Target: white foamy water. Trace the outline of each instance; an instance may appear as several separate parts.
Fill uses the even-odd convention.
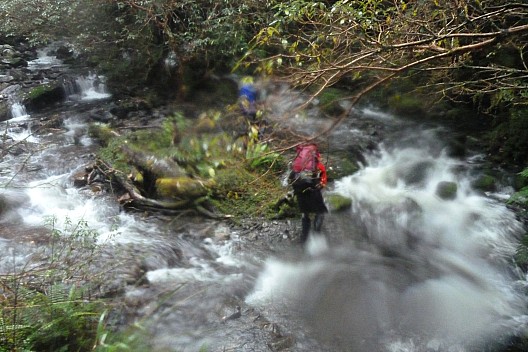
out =
[[[21,102],[16,102],[12,104],[11,109],[11,113],[12,119],[8,120],[12,122],[18,121],[22,121],[28,119],[30,116],[27,112],[25,107]]]
[[[110,97],[111,95],[106,91],[106,87],[104,82],[104,78],[95,74],[91,73],[89,75],[85,76],[78,77],[76,80],[76,84],[80,90],[80,98],[85,101],[105,99]]]
[[[33,70],[46,69],[50,69],[56,67],[64,67],[63,61],[56,58],[58,57],[48,55],[48,49],[38,50],[37,56],[38,55],[37,59],[28,61],[28,69]]]
[[[433,345],[436,351],[465,350],[480,343],[493,341],[504,333],[510,333],[523,326],[526,319],[525,296],[516,289],[517,279],[510,267],[522,226],[504,205],[473,190],[467,175],[459,171],[464,164],[441,153],[431,155],[429,149],[417,146],[382,151],[368,160],[368,165],[355,174],[336,181],[335,192],[351,198],[353,203],[350,213],[342,216],[342,221],[350,226],[349,232],[343,229],[350,241],[333,247],[320,241],[307,244],[305,257],[297,262],[287,262],[270,258],[256,283],[254,290],[247,298],[248,303],[258,305],[280,302],[297,307],[292,314],[299,314],[323,340],[342,339],[343,345],[355,351],[425,351]],[[458,186],[454,199],[441,199],[437,193],[438,183],[448,181]],[[332,229],[327,229],[327,236],[332,236]]]
[[[18,211],[25,224],[31,226],[41,226],[49,219],[53,218],[57,229],[61,230],[67,227],[67,223],[75,224],[83,222],[98,233],[98,238],[102,243],[110,240],[120,243],[141,243],[148,240],[149,234],[156,233],[156,229],[144,223],[137,222],[133,215],[120,211],[118,205],[99,195],[95,194],[91,197],[79,192],[79,190],[71,185],[70,174],[54,175],[44,180],[31,182],[27,185],[26,192],[29,199]]]
[[[11,127],[8,125],[6,129],[6,134],[13,140],[18,142],[23,141],[36,144],[40,141],[39,137],[34,134],[31,130],[24,127]],[[7,122],[19,122],[27,119],[21,117],[16,120],[10,120]]]

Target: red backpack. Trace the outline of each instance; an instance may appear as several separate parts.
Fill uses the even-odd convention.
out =
[[[297,154],[292,164],[292,170],[297,173],[300,173],[304,171],[315,172],[317,169],[317,165],[320,155],[317,149],[317,145],[313,144],[308,144],[304,145],[297,146]]]

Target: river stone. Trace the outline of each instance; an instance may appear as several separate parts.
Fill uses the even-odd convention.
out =
[[[457,194],[457,184],[454,182],[447,181],[443,181],[437,184],[436,195],[445,200],[452,200],[456,198]]]
[[[3,121],[9,120],[11,117],[11,110],[9,104],[6,102],[8,101],[0,101],[0,122]]]
[[[402,177],[406,184],[411,185],[419,185],[423,183],[426,178],[428,171],[432,165],[432,161],[422,161],[415,164],[404,170],[398,170],[401,174],[400,176]]]
[[[55,51],[55,55],[57,59],[65,61],[63,60],[66,60],[71,59],[74,55],[74,51],[70,48],[64,45],[62,45]]]
[[[11,81],[14,80],[14,77],[10,75],[0,75],[0,83],[6,83]]]
[[[484,192],[489,191],[495,191],[496,189],[496,183],[497,181],[493,176],[489,175],[483,175],[473,182],[472,181],[472,185],[475,189],[480,190]]]
[[[333,212],[344,211],[350,209],[352,204],[352,199],[349,198],[338,194],[328,194],[324,196],[329,207],[329,210]]]
[[[29,112],[34,112],[53,105],[60,102],[64,101],[66,98],[66,93],[64,88],[60,83],[55,83],[52,85],[48,84],[37,87],[33,89],[25,100],[24,104]]]
[[[5,214],[8,211],[12,210],[21,206],[28,201],[28,196],[24,192],[12,191],[5,191],[0,194],[0,216]]]

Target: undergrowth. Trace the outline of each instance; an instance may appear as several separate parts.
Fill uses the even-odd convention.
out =
[[[86,221],[73,222],[69,219],[65,220],[61,230],[57,226],[57,219],[51,218],[46,222],[50,228],[48,243],[41,245],[39,249],[29,260],[12,251],[12,271],[2,273],[0,277],[0,304],[2,308],[0,318],[0,352],[24,351],[55,352],[89,351],[93,349],[99,317],[106,307],[105,302],[97,298],[95,289],[100,276],[91,264],[99,257],[101,248],[97,243],[97,233],[88,227]]]

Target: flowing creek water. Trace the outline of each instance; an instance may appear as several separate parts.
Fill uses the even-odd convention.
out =
[[[152,351],[197,351],[204,347],[209,351],[402,351],[481,351],[527,327],[528,317],[526,313],[525,278],[512,266],[512,257],[524,226],[501,201],[512,191],[507,186],[492,194],[482,194],[470,186],[479,173],[480,158],[477,152],[462,159],[448,156],[446,142],[449,131],[436,126],[423,126],[368,109],[359,112],[334,132],[326,150],[346,150],[352,140],[369,139],[374,125],[386,130],[380,146],[363,155],[366,164],[355,174],[337,180],[326,190],[350,197],[353,201],[350,211],[328,214],[322,236],[312,236],[304,249],[291,241],[291,232],[267,239],[266,224],[254,229],[237,228],[214,220],[169,218],[122,212],[112,196],[74,187],[70,176],[92,160],[97,147],[86,134],[86,106],[106,107],[107,93],[88,82],[95,77],[83,78],[81,89],[71,94],[77,96],[49,114],[60,114],[63,125],[54,132],[34,130],[33,123],[43,116],[29,116],[19,104],[13,107],[14,118],[2,124],[7,135],[21,144],[20,153],[6,155],[0,166],[1,197],[11,206],[2,214],[0,235],[1,271],[6,272],[26,265],[38,247],[45,218],[56,217],[56,227],[65,226],[64,221],[85,221],[97,232],[107,251],[99,258],[102,264],[115,268],[107,284],[124,290],[122,303],[136,322],[145,327]],[[455,199],[442,199],[436,195],[438,184],[447,181],[457,183],[458,189]],[[275,103],[273,114],[279,117],[290,104],[284,90],[269,99]],[[292,117],[284,122],[317,128],[323,127],[309,117]],[[241,318],[224,321],[222,317],[234,313],[236,305],[241,307]]]

